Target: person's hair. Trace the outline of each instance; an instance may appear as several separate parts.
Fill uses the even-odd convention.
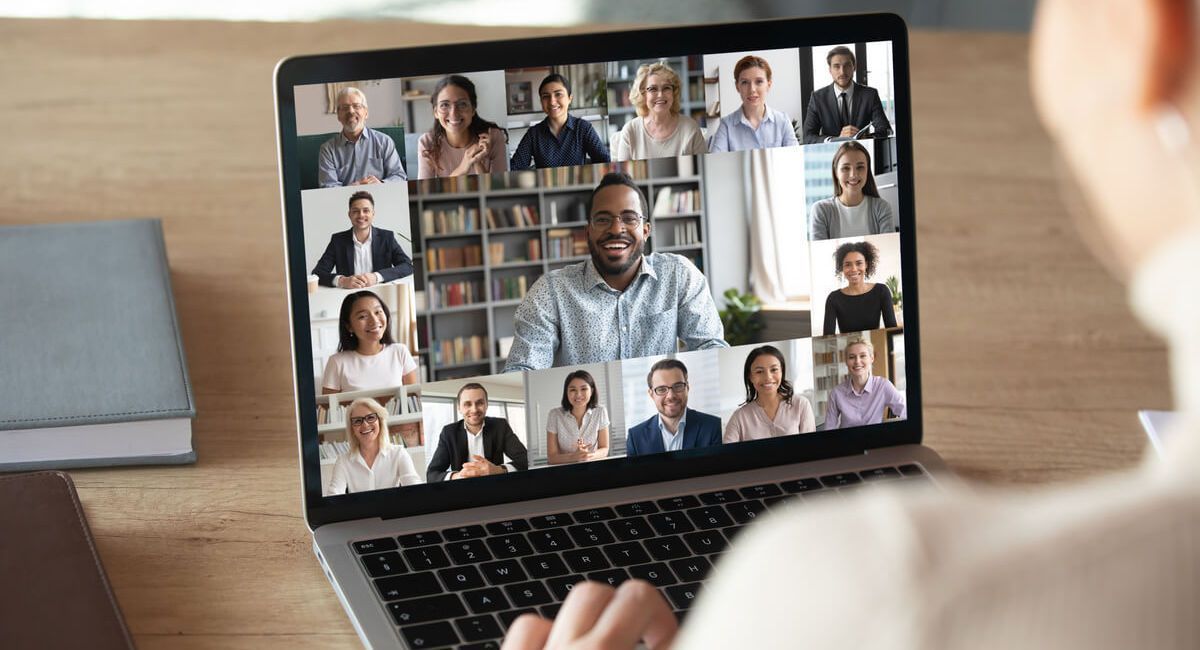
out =
[[[360,190],[353,193],[349,198],[348,207],[352,208],[355,201],[364,199],[369,201],[374,208],[374,203],[373,196],[368,192],[364,190]]]
[[[745,361],[743,378],[746,392],[746,401],[742,404],[748,404],[757,398],[757,392],[750,379],[753,362],[759,357],[766,355],[774,356],[780,363],[781,378],[780,385],[777,391],[782,399],[789,404],[794,393],[793,386],[787,378],[786,360],[780,350],[770,345],[764,345],[751,350]]]
[[[569,81],[562,75],[558,73],[551,73],[542,80],[538,87],[538,92],[539,98],[544,87],[548,84],[557,82],[563,85],[565,91],[568,96],[571,96],[572,92]]]
[[[384,333],[380,343],[387,345],[394,343],[390,329],[390,312],[379,296],[371,291],[363,290],[347,295],[344,299],[340,310],[339,325],[339,339],[338,352],[357,350],[358,341],[350,326],[350,318],[354,303],[361,298],[371,298],[379,302],[385,315]]]
[[[642,217],[649,218],[649,210],[647,198],[639,186],[633,180],[629,175],[623,172],[610,172],[605,174],[588,199],[587,208],[587,217],[590,222],[595,197],[599,191],[609,186],[620,185],[630,188],[637,194],[641,208]]]
[[[335,104],[340,104],[341,99],[350,94],[356,94],[361,100],[362,105],[367,108],[368,104],[364,93],[359,89],[355,87],[345,87],[339,90],[335,98]]]
[[[649,388],[653,388],[652,379],[654,373],[661,370],[679,370],[683,375],[685,383],[687,381],[688,373],[686,366],[680,360],[667,358],[659,361],[652,365],[647,375],[647,384]]]
[[[857,242],[848,242],[843,244],[837,248],[834,254],[836,265],[835,276],[840,276],[842,271],[842,264],[846,256],[852,252],[858,252],[862,254],[867,265],[866,276],[868,278],[872,277],[876,271],[879,257],[879,252],[876,246],[867,241],[859,241]]]
[[[351,453],[357,453],[359,449],[359,442],[351,424],[351,414],[359,405],[368,407],[379,419],[377,427],[380,451],[386,450],[391,444],[388,428],[388,415],[386,409],[373,398],[369,397],[362,397],[354,400],[346,409],[345,423],[347,439]]]
[[[568,390],[570,383],[576,379],[583,379],[589,386],[591,390],[589,401],[586,406],[587,409],[595,408],[598,402],[598,396],[595,382],[591,374],[584,370],[576,370],[567,375],[564,381],[561,401],[561,405],[564,411],[568,413],[572,411],[572,406],[568,399]]]
[[[486,133],[493,128],[501,131],[504,135],[506,144],[508,137],[508,131],[497,124],[483,118],[478,112],[478,100],[474,83],[467,77],[460,75],[449,75],[439,80],[432,91],[430,102],[436,114],[439,94],[448,86],[455,86],[466,92],[473,111],[472,119],[468,127],[470,134],[476,137]],[[446,138],[446,133],[436,115],[430,131],[432,141],[429,150],[435,165],[440,158],[441,147]],[[441,175],[439,168],[436,175]]]
[[[463,385],[458,391],[456,397],[456,408],[461,402],[461,397],[464,392],[468,390],[479,390],[483,392],[485,397],[485,401],[488,401],[488,394],[486,388],[481,384],[475,382],[471,382]]]
[[[855,345],[863,345],[867,347],[870,354],[874,357],[874,346],[869,340],[861,337],[856,337],[848,342],[844,349],[844,358],[848,353],[850,348]]]
[[[833,157],[831,165],[835,190],[835,196],[840,196],[842,188],[837,176],[837,168],[841,157],[849,152],[854,151],[862,153],[866,159],[867,174],[866,181],[863,186],[863,194],[867,196],[880,197],[872,170],[872,164],[870,155],[866,148],[860,143],[855,141],[847,141],[840,146]]]
[[[839,56],[839,55],[848,57],[852,66],[857,67],[855,55],[852,50],[845,46],[838,46],[829,50],[826,57],[827,66],[831,65],[833,56]]]
[[[772,80],[772,71],[770,65],[764,58],[753,55],[747,55],[738,60],[734,68],[733,80],[736,87],[741,73],[750,68],[761,68],[765,73],[768,82]]]
[[[649,114],[649,108],[645,100],[644,88],[649,76],[654,75],[667,78],[674,88],[671,109],[672,114],[679,114],[682,108],[681,93],[681,79],[671,67],[660,61],[641,65],[638,69],[629,91],[629,98],[638,115],[644,117]]]

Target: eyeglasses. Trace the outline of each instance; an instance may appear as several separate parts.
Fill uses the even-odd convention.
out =
[[[661,86],[656,86],[652,85],[645,88],[645,94],[673,94],[675,87],[670,84],[665,84]]]
[[[351,110],[360,111],[366,108],[365,104],[359,103],[354,103],[350,104],[342,104],[337,107],[338,112],[345,112]]]
[[[675,394],[678,395],[685,393],[688,389],[688,384],[685,382],[678,382],[669,386],[663,385],[657,386],[652,389],[653,393],[658,396],[665,396],[669,390]]]
[[[610,229],[615,221],[619,220],[623,227],[627,229],[633,229],[640,225],[644,218],[642,215],[632,212],[623,212],[618,216],[607,213],[600,213],[591,217],[590,225],[593,230],[600,231],[605,231]]]
[[[365,424],[373,425],[379,422],[378,414],[371,413],[364,416],[350,418],[350,423],[352,427],[357,428],[362,426]]]
[[[456,102],[444,101],[439,102],[436,106],[438,112],[442,114],[448,114],[453,106],[460,113],[464,113],[472,108],[471,102],[465,100],[461,100]]]

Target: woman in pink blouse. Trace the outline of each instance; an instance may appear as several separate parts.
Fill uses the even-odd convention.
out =
[[[812,432],[816,429],[813,410],[807,399],[794,393],[794,387],[786,378],[786,362],[781,351],[769,344],[752,349],[746,360],[744,370],[744,381],[746,392],[746,401],[735,411],[726,425],[722,441],[727,443]]]
[[[478,102],[474,83],[465,76],[449,75],[438,82],[431,96],[434,126],[418,140],[418,178],[422,179],[470,174],[482,174],[508,171],[508,159],[506,154],[507,132],[496,124],[483,118],[476,112]]]

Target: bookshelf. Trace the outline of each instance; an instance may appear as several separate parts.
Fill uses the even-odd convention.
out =
[[[502,372],[513,334],[515,313],[528,289],[543,273],[591,258],[586,245],[586,204],[595,185],[606,172],[620,170],[630,174],[646,194],[650,205],[651,235],[645,252],[668,251],[686,256],[702,270],[709,256],[701,157],[683,157],[508,172],[482,176],[410,181],[410,208],[416,264],[417,316],[424,381],[436,381]]]
[[[638,67],[643,64],[655,62],[660,59],[634,60],[610,62],[607,81],[608,93],[608,117],[609,139],[610,143],[626,123],[637,116],[636,110],[629,100],[629,90],[636,76]],[[703,71],[699,54],[685,57],[669,57],[662,60],[679,75],[681,82],[681,113],[690,116],[701,126],[706,124],[705,116],[704,83]]]

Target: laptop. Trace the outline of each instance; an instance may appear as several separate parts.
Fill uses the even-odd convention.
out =
[[[280,62],[275,77],[282,201],[304,508],[317,557],[365,646],[497,648],[507,627],[525,611],[551,617],[577,581],[644,579],[656,585],[682,619],[738,531],[769,511],[801,516],[806,504],[894,484],[935,481],[944,463],[921,442],[923,429],[907,26],[895,15],[878,14],[654,29],[296,57]]]

